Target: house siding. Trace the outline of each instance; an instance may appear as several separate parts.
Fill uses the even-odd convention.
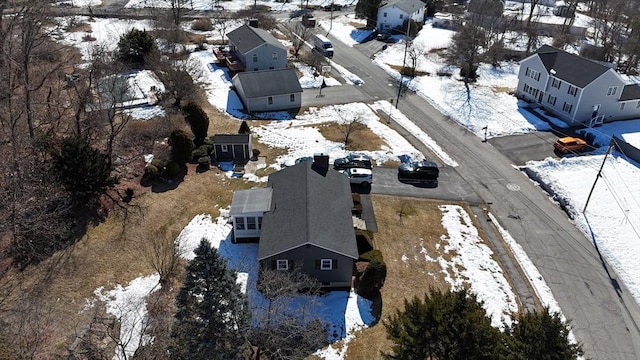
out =
[[[588,126],[594,114],[594,106],[599,105],[597,115],[604,116],[604,122],[636,118],[640,117],[640,108],[636,99],[625,101],[619,101],[625,84],[622,78],[611,68],[585,86],[580,88],[566,81],[555,77],[553,73],[549,74],[537,54],[535,54],[522,60],[520,64],[516,96],[529,102],[536,103],[569,125],[583,125]],[[617,87],[616,94],[608,95],[609,87]],[[537,78],[533,78],[529,75],[532,70],[541,74]],[[570,86],[575,88],[575,95],[569,91]],[[556,81],[560,81],[559,86],[553,86]],[[620,108],[622,103],[625,103],[624,108]]]
[[[274,111],[298,108],[301,106],[301,101],[302,93],[294,93],[294,102],[290,101],[290,94],[277,95],[271,96],[272,100],[272,104],[269,104],[269,96],[263,97],[247,99],[247,104],[245,104],[248,111]]]
[[[250,51],[243,55],[243,60],[242,60],[246,67],[246,71],[256,71],[274,69],[282,69],[286,68],[287,56],[286,50],[279,48],[267,43],[266,43]],[[255,54],[257,58],[257,62],[252,62]],[[276,58],[274,61],[274,52],[276,54]]]
[[[405,20],[409,17],[419,23],[424,22],[424,9],[418,10],[411,14],[407,13],[403,10],[394,5],[393,5],[383,7],[378,10],[377,19],[377,23],[378,31],[385,33],[390,31],[398,26],[402,26]],[[385,18],[384,13],[388,14]],[[402,18],[399,16],[402,15]]]
[[[266,258],[261,261],[261,266],[265,268],[271,268],[275,261],[279,259],[285,259],[292,263],[294,267],[300,267],[301,271],[316,279],[325,287],[350,287],[352,280],[354,264],[354,259],[313,245],[307,244],[291,250]],[[336,269],[326,270],[316,269],[316,261],[321,259],[331,259],[336,260]]]

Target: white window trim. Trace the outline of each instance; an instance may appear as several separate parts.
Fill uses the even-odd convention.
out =
[[[612,96],[616,95],[618,86],[612,86],[608,88],[607,96]]]
[[[221,147],[221,151],[224,152],[228,152],[228,145],[224,144],[222,144]]]
[[[332,270],[333,260],[331,259],[321,259],[320,262],[320,270]],[[327,265],[328,263],[328,267]]]
[[[289,264],[287,259],[277,259],[276,262],[276,270],[281,271],[285,271],[289,270]]]

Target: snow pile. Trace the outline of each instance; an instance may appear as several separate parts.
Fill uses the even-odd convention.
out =
[[[444,248],[444,252],[453,256],[449,262],[440,257],[437,259],[443,269],[446,279],[454,290],[458,290],[468,285],[471,292],[475,294],[478,300],[483,302],[483,307],[491,319],[493,326],[503,330],[512,324],[512,315],[518,311],[516,297],[504,275],[500,266],[492,257],[493,253],[491,249],[483,243],[467,212],[461,207],[457,205],[443,205],[439,207],[443,214],[442,225],[447,231],[448,235],[442,235],[441,240],[447,243]]]
[[[146,302],[147,296],[160,288],[159,282],[160,278],[158,274],[155,274],[137,278],[133,280],[124,288],[118,283],[113,290],[105,291],[103,286],[93,291],[97,298],[105,303],[107,313],[113,315],[120,323],[120,335],[113,360],[124,360],[132,358],[135,352],[138,347],[149,343],[152,339],[147,335],[143,335],[145,330],[148,326]]]
[[[314,71],[312,67],[308,65],[299,62],[295,62],[294,64],[296,68],[303,76],[298,80],[300,84],[303,89],[312,88],[320,88],[323,81],[323,79],[327,87],[333,86],[337,86],[341,85],[339,81],[331,77],[319,75],[314,77]]]

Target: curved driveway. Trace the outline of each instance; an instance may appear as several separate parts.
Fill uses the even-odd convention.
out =
[[[453,189],[460,192],[460,198],[476,199],[488,206],[489,210],[520,244],[541,273],[566,317],[572,320],[574,334],[583,345],[586,358],[614,360],[640,359],[640,331],[637,324],[640,317],[640,309],[624,286],[598,254],[590,240],[571,223],[564,212],[535,184],[511,165],[511,161],[497,150],[443,115],[423,99],[414,94],[407,94],[399,101],[399,109],[418,126],[431,136],[460,165],[453,169],[443,169],[443,173],[455,172],[469,188]],[[335,50],[334,60],[362,78],[366,84],[356,88],[370,99],[395,99],[396,88],[392,86],[388,75],[381,69],[373,65],[369,57],[358,50],[358,45],[353,49],[332,38]],[[364,44],[363,50],[369,52],[372,45]],[[371,191],[377,192],[375,184]],[[445,186],[443,178],[440,186]]]

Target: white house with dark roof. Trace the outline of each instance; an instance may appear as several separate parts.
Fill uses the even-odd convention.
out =
[[[353,201],[348,178],[330,167],[328,155],[315,155],[313,161],[304,161],[270,175],[266,188],[235,191],[230,213],[234,226],[234,241],[240,241],[247,237],[259,236],[258,258],[261,267],[282,271],[298,269],[315,278],[325,287],[351,287],[354,263],[359,257],[352,215]]]
[[[640,118],[640,85],[633,83],[628,83],[612,68],[597,62],[545,45],[539,49],[532,55],[521,61],[516,92],[516,96],[530,102],[535,103],[549,112],[571,125],[581,125],[590,126],[600,123],[627,119]]]
[[[377,18],[377,28],[380,33],[387,33],[397,27],[403,27],[404,21],[410,18],[419,23],[423,23],[424,19],[425,3],[419,0],[395,0],[383,5],[378,9]]]
[[[233,86],[248,112],[273,111],[301,108],[302,89],[294,69],[286,68],[286,69],[251,72],[241,72],[236,74],[232,79]]]
[[[286,68],[287,58],[287,50],[285,46],[268,32],[262,29],[246,25],[242,25],[227,34],[229,42],[229,49],[244,66],[244,71],[257,71],[273,69],[282,69]]]

